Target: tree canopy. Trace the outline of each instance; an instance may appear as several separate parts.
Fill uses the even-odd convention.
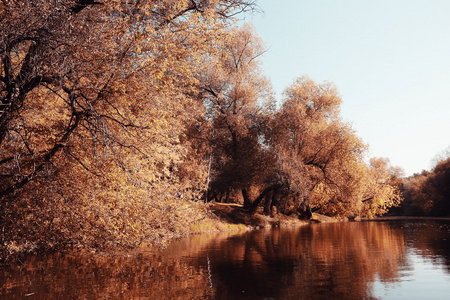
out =
[[[204,67],[200,62],[214,55],[216,42],[229,36],[228,29],[235,14],[254,9],[254,1],[221,0],[149,1],[103,1],[40,0],[36,1],[2,1],[0,8],[0,176],[1,222],[18,240],[22,238],[50,243],[56,238],[91,245],[134,244],[154,233],[154,228],[168,228],[176,231],[175,212],[171,218],[160,217],[164,211],[175,211],[184,206],[170,201],[195,198],[192,188],[188,189],[177,171],[188,149],[180,141],[185,125],[196,115],[191,96],[199,85],[196,76]]]
[[[269,80],[263,75],[260,58],[266,50],[263,42],[251,25],[235,26],[234,16],[258,9],[254,0],[104,1],[77,0],[3,0],[0,4],[0,223],[9,236],[3,238],[3,247],[10,249],[17,243],[27,244],[29,248],[63,245],[81,245],[96,248],[133,247],[145,240],[156,240],[161,236],[183,232],[193,224],[208,217],[204,207],[192,202],[197,200],[242,202],[252,214],[263,203],[268,214],[277,206],[282,214],[317,211],[332,215],[378,215],[399,202],[398,190],[392,183],[391,168],[386,160],[373,160],[370,165],[365,163],[366,146],[340,115],[341,96],[331,83],[317,83],[307,77],[300,77],[287,88],[280,103],[275,101]]]
[[[450,216],[450,157],[448,154],[447,157],[442,157],[437,161],[435,167],[429,172],[424,170],[421,174],[416,174],[408,178],[402,180],[402,188],[405,199],[398,211],[398,213],[406,215],[433,216],[445,217]]]

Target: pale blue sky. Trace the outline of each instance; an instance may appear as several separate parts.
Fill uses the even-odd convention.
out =
[[[260,36],[265,40],[268,51],[263,58],[263,68],[266,76],[270,78],[279,99],[283,90],[299,76],[306,75],[319,82],[326,80],[335,83],[343,98],[342,115],[345,120],[352,123],[357,133],[370,147],[370,156],[388,157],[394,165],[402,167],[407,175],[431,168],[431,160],[450,145],[450,0],[372,0],[259,0],[258,4],[265,13],[246,17],[244,21],[253,23]]]

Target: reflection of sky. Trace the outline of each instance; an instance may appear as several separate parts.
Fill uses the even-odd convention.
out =
[[[445,264],[441,259],[433,257],[422,256],[416,251],[410,249],[407,255],[408,267],[401,271],[399,274],[398,282],[392,283],[381,282],[378,277],[373,286],[373,296],[377,299],[406,299],[410,300],[417,299],[430,299],[437,300],[442,299],[448,300],[450,296],[450,274],[445,269]]]

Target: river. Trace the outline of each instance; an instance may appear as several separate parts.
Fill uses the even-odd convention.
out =
[[[302,227],[258,230],[239,235],[220,234],[195,236],[173,242],[164,251],[156,252],[143,249],[128,254],[100,255],[83,254],[75,252],[28,256],[15,266],[0,266],[0,299],[409,299],[450,299],[450,222],[440,221],[404,221],[350,222],[306,225]]]

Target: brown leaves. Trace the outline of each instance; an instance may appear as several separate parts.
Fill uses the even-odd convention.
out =
[[[2,1],[2,8],[8,12],[0,21],[0,107],[0,175],[1,211],[9,212],[0,216],[0,221],[12,232],[21,230],[23,238],[45,243],[48,237],[57,236],[59,240],[97,247],[130,246],[137,244],[156,227],[155,220],[173,217],[172,207],[182,199],[196,199],[203,188],[203,173],[194,176],[181,167],[189,146],[180,142],[186,124],[197,116],[198,110],[193,103],[192,95],[197,89],[195,74],[199,72],[201,65],[197,62],[215,52],[215,45],[225,36],[223,32],[229,20],[217,12],[226,8],[231,12],[250,4],[243,1],[113,1],[40,0],[36,1]],[[30,212],[25,215],[18,209],[22,206],[31,207]]]

